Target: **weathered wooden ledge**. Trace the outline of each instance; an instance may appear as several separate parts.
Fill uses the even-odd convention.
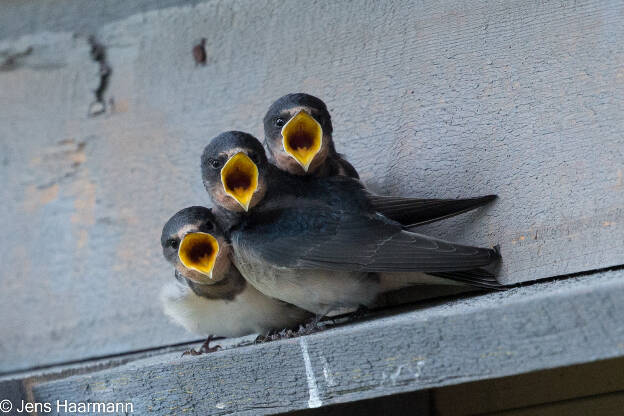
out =
[[[133,362],[114,369],[33,385],[32,396],[37,402],[53,402],[58,399],[73,402],[133,402],[135,413],[182,414],[235,414],[276,413],[420,390],[483,379],[488,379],[624,356],[624,270],[619,269],[515,288],[505,292],[480,295],[438,304],[431,304],[419,309],[332,329],[304,337],[230,349],[204,356],[180,358],[179,353],[172,353]]]

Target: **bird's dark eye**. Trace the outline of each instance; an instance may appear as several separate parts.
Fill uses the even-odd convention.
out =
[[[214,228],[214,224],[211,222],[209,221],[204,224],[204,228],[208,231],[212,231]]]
[[[166,241],[168,246],[173,248],[176,249],[179,247],[179,242],[177,239],[173,238]]]
[[[276,127],[280,127],[280,128],[284,126],[285,124],[285,120],[281,118],[277,118],[274,123]]]
[[[219,169],[222,165],[222,161],[218,159],[209,159],[209,161],[208,162],[213,169]]]
[[[256,164],[259,164],[259,158],[257,153],[255,152],[249,152],[248,155],[251,160]]]

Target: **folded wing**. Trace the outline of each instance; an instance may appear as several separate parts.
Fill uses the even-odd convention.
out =
[[[398,222],[406,227],[412,227],[444,219],[467,212],[484,205],[496,199],[496,195],[490,195],[479,197],[463,199],[429,199],[405,198],[388,196],[370,195],[369,198],[373,208],[387,217]]]
[[[302,203],[295,207],[266,213],[254,220],[252,227],[245,227],[232,235],[236,247],[278,267],[308,269],[342,270],[368,272],[416,271],[425,272],[446,272],[469,271],[490,265],[500,258],[498,252],[491,249],[474,247],[453,243],[404,230],[401,225],[378,214],[365,213],[316,204],[308,206]]]

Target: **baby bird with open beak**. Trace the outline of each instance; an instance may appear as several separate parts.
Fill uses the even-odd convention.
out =
[[[333,140],[333,128],[330,114],[324,102],[318,98],[304,93],[295,93],[282,96],[270,106],[264,118],[265,145],[274,164],[280,169],[294,175],[320,177],[328,177],[340,175],[360,179],[356,169],[346,160],[344,156],[336,151]],[[371,195],[369,199],[376,210],[388,217],[406,226],[414,226],[451,217],[474,209],[494,200],[496,195],[461,199],[426,199]]]
[[[220,134],[205,147],[201,160],[203,182],[213,202],[233,247],[232,260],[246,279],[267,296],[279,299],[320,315],[336,309],[370,305],[384,291],[416,284],[430,283],[465,284],[486,288],[500,288],[493,275],[482,268],[497,263],[500,257],[496,250],[462,245],[406,231],[404,227],[376,211],[359,181],[343,176],[307,179],[285,173],[269,163],[261,143],[251,135],[241,132],[231,131]]]
[[[161,290],[161,299],[165,313],[175,322],[189,331],[209,338],[200,350],[215,351],[208,344],[214,336],[223,337],[236,337],[251,334],[267,335],[270,331],[296,327],[311,318],[311,314],[290,304],[264,295],[246,281],[230,260],[231,248],[212,211],[206,207],[192,206],[181,210],[168,220],[162,231],[161,242],[164,257],[175,269],[175,281],[168,284]]]

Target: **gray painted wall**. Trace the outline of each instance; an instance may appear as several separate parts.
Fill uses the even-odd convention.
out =
[[[624,15],[624,4],[618,1],[548,2],[443,1],[439,2],[368,1],[340,2],[216,1],[161,9],[162,5],[126,6],[112,1],[110,17],[96,17],[99,9],[81,8],[66,0],[59,7],[67,8],[45,20],[41,12],[13,2],[0,6],[0,26],[15,28],[0,32],[0,189],[0,265],[0,332],[0,373],[179,342],[195,338],[165,321],[157,300],[158,288],[172,276],[161,257],[158,239],[163,222],[180,207],[208,202],[199,177],[198,156],[209,139],[224,129],[240,129],[261,135],[261,117],[272,100],[287,92],[304,91],[324,98],[332,112],[338,149],[347,154],[371,189],[390,194],[438,197],[463,197],[496,192],[501,198],[490,207],[444,223],[422,228],[431,234],[473,244],[500,244],[504,259],[500,281],[514,283],[624,263]],[[113,70],[105,93],[106,113],[88,118],[102,67],[90,57],[89,34],[106,47],[107,65]],[[192,45],[205,36],[208,65],[196,66],[191,57]],[[87,23],[72,28],[73,20]]]

